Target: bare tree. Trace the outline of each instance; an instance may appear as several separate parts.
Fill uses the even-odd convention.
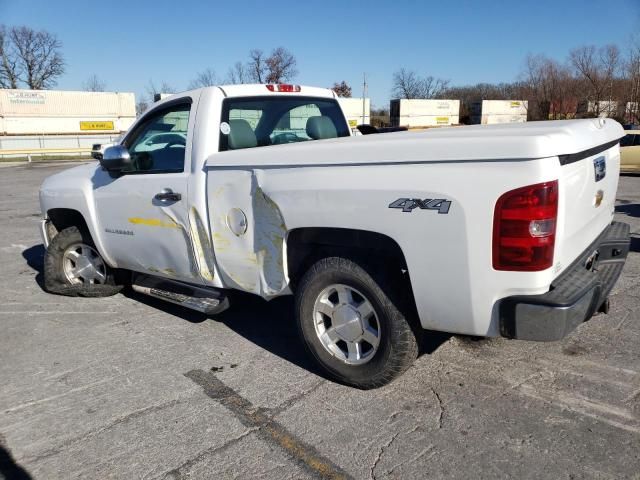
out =
[[[348,98],[352,97],[352,88],[343,80],[341,83],[335,82],[332,88],[332,89],[338,96],[339,97]]]
[[[104,92],[106,89],[106,83],[100,80],[96,74],[92,74],[83,84],[83,90],[93,92]]]
[[[272,51],[271,55],[266,60],[266,64],[268,73],[266,79],[266,83],[279,83],[292,80],[298,73],[296,66],[297,62],[293,54],[281,46]]]
[[[0,25],[0,88],[6,88],[17,89],[20,75],[21,73],[21,66],[15,46],[10,40],[6,27],[4,25]]]
[[[207,69],[197,74],[196,78],[191,81],[188,88],[189,90],[203,87],[213,86],[220,83],[214,70],[207,68]]]
[[[435,98],[441,95],[442,92],[447,88],[449,84],[449,80],[439,79],[441,78],[435,78],[431,76],[428,76],[422,79],[422,98]]]
[[[249,54],[250,60],[247,66],[249,71],[249,76],[253,82],[258,83],[263,83],[266,79],[267,73],[266,68],[266,62],[264,56],[264,51],[257,49],[252,49]]]
[[[409,99],[420,98],[422,91],[422,87],[420,77],[414,72],[402,68],[393,74],[392,87],[392,97],[397,98]]]
[[[16,78],[32,89],[45,89],[56,85],[56,78],[64,73],[64,61],[60,52],[61,44],[55,35],[45,31],[36,31],[23,25],[22,27],[12,27],[7,31],[3,26],[3,52],[7,52],[3,56],[2,68],[3,72],[0,76],[14,79],[14,81],[9,80],[9,84],[17,86]]]
[[[624,63],[623,76],[623,91],[621,96],[628,102],[624,110],[625,122],[632,123],[636,123],[640,122],[640,36],[633,37]]]
[[[448,88],[449,81],[431,76],[421,77],[413,71],[406,70],[404,67],[393,74],[392,85],[392,95],[394,98],[415,99],[426,99],[439,97]]]
[[[524,70],[521,75],[522,81],[520,85],[520,91],[517,96],[527,100],[529,104],[529,110],[528,115],[531,120],[543,120],[565,118],[570,118],[576,114],[577,102],[575,96],[575,82],[568,67],[557,61],[541,55],[530,55],[526,56]]]
[[[238,61],[234,65],[233,67],[229,68],[225,82],[231,84],[244,84],[248,82],[249,78],[248,69],[242,62]]]
[[[148,95],[153,100],[157,95],[162,94],[171,94],[176,92],[176,89],[165,81],[162,82],[158,88],[155,83],[151,78],[145,88]]]
[[[594,46],[585,46],[574,49],[570,52],[569,61],[581,83],[584,99],[588,102],[592,102],[594,106],[594,114],[599,116],[600,110],[600,103],[608,94],[610,101],[612,98],[613,82],[620,65],[620,53],[618,47],[614,45],[608,45],[598,49]]]
[[[139,116],[143,114],[148,108],[149,107],[149,103],[144,96],[141,96],[140,100],[136,103],[136,115]]]
[[[268,57],[265,57],[264,52],[258,49],[251,50],[249,55],[250,60],[247,65],[248,75],[251,80],[256,83],[279,83],[292,80],[298,73],[296,66],[297,62],[294,55],[281,46],[272,51]]]

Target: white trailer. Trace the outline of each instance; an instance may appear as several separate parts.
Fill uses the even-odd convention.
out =
[[[361,124],[370,124],[370,98],[364,98],[364,115],[363,112],[363,98],[339,98],[338,100],[347,120],[349,125],[352,129]]]
[[[395,99],[390,101],[390,118],[392,126],[417,127],[425,127],[448,126],[459,123],[460,100],[412,99]]]
[[[618,110],[618,102],[614,100],[604,100],[596,102],[594,101],[589,101],[587,105],[587,112],[597,114],[601,118],[616,117]]]
[[[106,92],[86,92],[39,90],[24,90],[8,89],[0,91],[0,134],[7,135],[77,134],[116,133],[124,132],[132,125],[136,118],[135,105],[135,97],[133,93]]]
[[[527,122],[528,101],[518,100],[483,100],[474,102],[470,106],[470,113],[471,123],[476,124],[494,124],[517,123]]]

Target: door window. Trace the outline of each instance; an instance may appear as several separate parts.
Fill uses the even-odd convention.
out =
[[[125,142],[131,157],[131,165],[122,173],[159,173],[182,172],[184,168],[190,106],[189,104],[180,104],[151,114],[132,134]]]

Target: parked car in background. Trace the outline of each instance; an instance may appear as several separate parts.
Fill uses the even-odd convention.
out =
[[[386,133],[402,131],[406,131],[409,129],[406,127],[377,127],[370,125],[366,124],[362,124],[357,126],[358,131],[363,135],[375,134],[380,133]]]
[[[93,144],[92,146],[91,157],[97,160],[102,160],[105,149],[109,147],[115,145],[112,143],[108,143],[106,144]]]
[[[620,169],[621,173],[640,173],[640,130],[625,130],[625,137],[621,138],[620,149],[621,156]]]

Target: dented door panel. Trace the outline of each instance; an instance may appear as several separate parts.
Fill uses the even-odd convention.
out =
[[[288,292],[285,258],[285,238],[287,229],[279,208],[262,188],[261,181],[264,177],[261,171],[244,170],[226,171],[222,174],[212,174],[210,169],[207,186],[209,209],[209,218],[212,231],[212,241],[218,269],[225,286],[248,291],[269,298]],[[238,209],[246,218],[246,230],[234,228],[232,216],[238,216]]]

